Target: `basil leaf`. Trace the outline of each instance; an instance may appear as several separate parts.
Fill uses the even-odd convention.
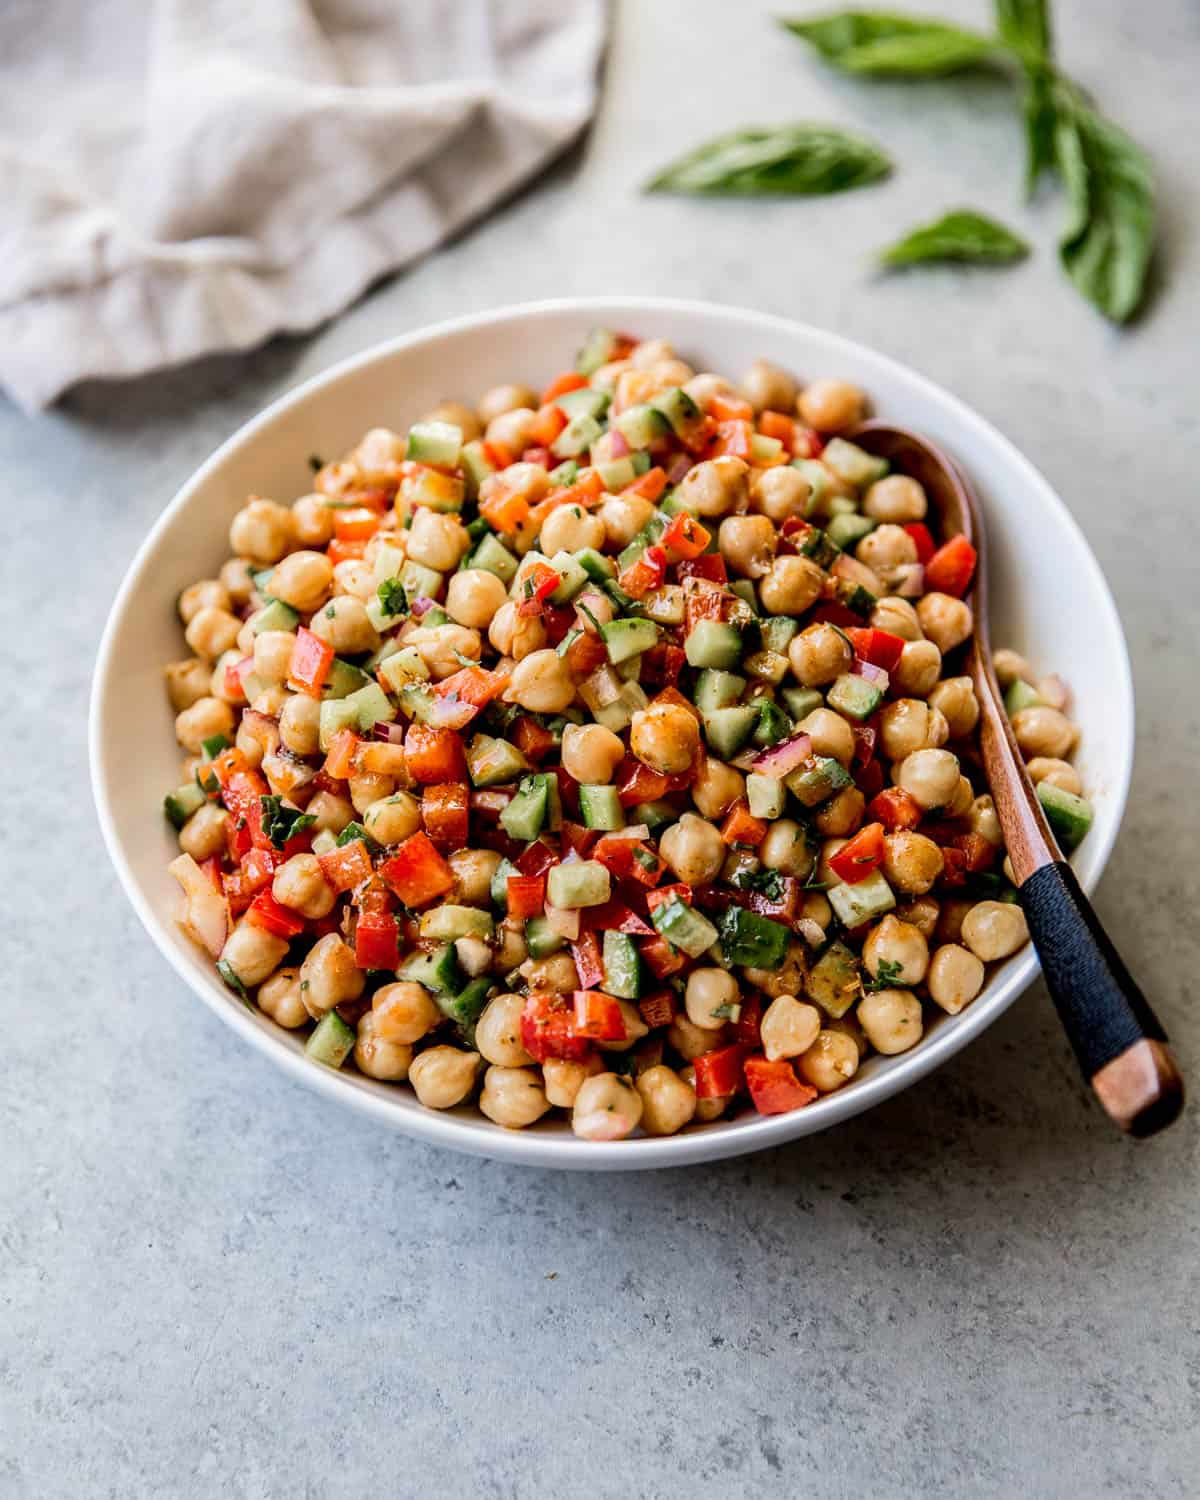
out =
[[[933,19],[900,16],[894,13],[852,10],[811,19],[781,19],[781,25],[814,47],[826,62],[854,75],[937,77],[986,64],[996,56],[996,44],[989,36]]]
[[[911,231],[884,251],[881,258],[886,265],[896,267],[925,263],[950,261],[983,264],[1001,264],[1023,259],[1028,253],[1028,244],[1004,226],[975,211],[963,209],[949,212],[939,219]]]
[[[283,850],[289,839],[305,831],[317,821],[314,815],[303,813],[298,809],[285,807],[279,795],[260,795],[262,830],[275,849]]]
[[[1052,38],[1047,0],[994,0],[997,28],[1001,40],[1024,60],[1042,63],[1049,61],[1052,51]]]
[[[1052,71],[1046,67],[1031,65],[1026,67],[1022,96],[1022,109],[1026,139],[1026,192],[1032,193],[1042,173],[1053,169],[1056,163],[1055,133],[1056,125],[1056,113],[1053,94],[1054,80]]]
[[[771,128],[739,130],[711,140],[666,167],[647,184],[647,191],[708,195],[800,195],[832,193],[863,186],[884,177],[890,170],[890,160],[873,142],[833,127],[810,124],[800,124]]]
[[[1147,155],[1126,133],[1097,113],[1074,85],[1059,77],[1054,86],[1056,164],[1068,198],[1071,216],[1060,244],[1060,259],[1077,288],[1110,319],[1121,323],[1131,318],[1142,301],[1154,241],[1155,201],[1152,171]]]

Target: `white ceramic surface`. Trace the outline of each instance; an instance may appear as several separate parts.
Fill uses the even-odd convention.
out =
[[[1020,648],[1042,671],[1057,671],[1071,683],[1083,736],[1078,765],[1095,808],[1095,824],[1073,862],[1085,890],[1096,886],[1116,837],[1127,797],[1134,743],[1134,705],[1126,644],[1106,581],[1075,522],[1045,480],[996,430],[952,396],[890,359],[819,329],[740,309],[663,299],[607,298],[533,304],[451,322],[392,341],[340,365],[283,397],[226,442],[178,493],[140,549],[119,591],[100,647],[91,703],[90,750],[94,793],[104,836],[122,882],[147,931],[180,976],[227,1024],[298,1079],[384,1123],[436,1144],[518,1163],[573,1169],[630,1169],[695,1163],[772,1146],[826,1128],[877,1103],[929,1073],[992,1023],[1030,983],[1038,966],[1029,948],[1000,967],[978,1000],[957,1018],[938,1017],[917,1049],[899,1057],[869,1059],[852,1085],[794,1114],[762,1119],[750,1113],[666,1138],[602,1144],[578,1141],[561,1120],[509,1133],[469,1110],[439,1113],[422,1109],[409,1090],[322,1068],[305,1060],[300,1040],[240,1004],[173,922],[179,892],[165,868],[178,846],[160,811],[162,794],[177,783],[180,757],[161,680],[164,662],[187,654],[174,607],[179,591],[198,576],[212,575],[228,555],[228,522],[251,491],[287,501],[310,488],[309,454],[339,455],[373,424],[402,429],[445,396],[469,399],[493,384],[521,379],[537,387],[567,364],[589,328],[599,323],[670,340],[692,364],[736,377],[756,356],[772,359],[807,379],[821,374],[849,377],[869,391],[877,415],[923,432],[963,461],[982,495],[988,528],[993,644]]]

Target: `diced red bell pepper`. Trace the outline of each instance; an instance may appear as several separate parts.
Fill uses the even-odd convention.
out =
[[[646,1025],[652,1029],[668,1026],[672,1021],[676,1013],[676,1006],[673,992],[667,988],[642,998],[638,1003],[638,1009]]]
[[[950,888],[964,885],[968,868],[967,855],[961,850],[952,846],[943,846],[941,850],[943,858],[943,869],[939,879],[940,884]]]
[[[673,686],[677,683],[686,661],[686,655],[683,648],[667,642],[661,642],[643,653],[641,679],[651,685]]]
[[[870,764],[874,758],[878,732],[873,725],[852,725],[851,729],[854,742],[854,762],[860,766],[864,767]]]
[[[660,545],[651,545],[646,548],[643,554],[619,575],[619,586],[633,598],[642,599],[648,592],[660,588],[665,580],[667,565],[667,555]]]
[[[244,909],[256,894],[271,884],[274,872],[283,861],[282,853],[271,848],[246,847],[243,852],[238,868],[223,877],[221,888],[236,912]]]
[[[622,495],[636,495],[655,502],[661,496],[667,485],[667,475],[664,469],[655,465],[638,477],[621,491]]]
[[[364,557],[367,544],[366,540],[341,540],[336,538],[327,545],[326,554],[331,564],[336,567],[340,563],[351,560],[360,560]]]
[[[546,633],[548,646],[558,646],[573,628],[577,628],[575,612],[572,606],[556,606],[546,602],[542,608],[541,617]]]
[[[434,694],[441,699],[458,699],[480,710],[500,695],[509,684],[510,674],[473,666],[464,668],[432,686]]]
[[[758,421],[758,430],[765,436],[776,438],[782,442],[786,453],[789,458],[794,454],[797,424],[795,419],[780,412],[765,410],[760,415]]]
[[[516,861],[517,868],[523,875],[544,875],[551,866],[559,862],[559,850],[540,839],[528,844]]]
[[[589,829],[568,819],[564,819],[559,832],[562,856],[565,859],[574,854],[587,859],[590,850],[599,837],[597,831]],[[555,768],[556,772],[561,768]]]
[[[544,876],[509,875],[507,879],[507,910],[510,917],[524,920],[541,914],[545,905],[546,880]]]
[[[698,1098],[726,1098],[735,1093],[742,1082],[742,1069],[743,1049],[738,1043],[700,1055],[693,1060],[695,1075],[695,1090]]]
[[[562,580],[560,574],[546,563],[537,562],[525,573],[520,586],[520,596],[518,604],[518,614],[525,616],[536,616],[542,612],[544,602],[559,586]]]
[[[547,471],[554,467],[557,461],[554,457],[549,448],[541,445],[532,445],[525,448],[521,455],[521,462],[536,464]]]
[[[977,560],[976,548],[962,535],[952,538],[936,551],[925,566],[925,587],[927,591],[935,591],[961,598],[967,591],[973,576]]]
[[[884,829],[882,822],[873,822],[864,827],[829,859],[830,868],[848,885],[856,884],[867,878],[883,861],[885,852]]]
[[[333,528],[335,537],[340,541],[367,541],[380,529],[382,517],[378,511],[365,507],[349,507],[333,511]]]
[[[721,837],[728,846],[739,845],[754,848],[763,842],[769,829],[769,823],[752,815],[746,802],[740,799],[731,806],[721,827]]]
[[[890,632],[875,627],[849,627],[846,632],[859,659],[890,673],[894,671],[901,658],[905,643],[904,639]]]
[[[751,441],[753,430],[751,422],[745,419],[721,420],[717,425],[716,436],[708,451],[708,457],[733,456],[748,461],[752,452]]]
[[[507,488],[502,481],[492,488],[486,498],[480,499],[478,507],[481,515],[495,531],[502,533],[512,533],[530,516],[530,506],[524,495]]]
[[[332,666],[335,654],[333,648],[304,626],[299,626],[289,665],[288,688],[318,698]]]
[[[424,831],[418,831],[402,842],[393,856],[380,866],[378,873],[404,905],[414,908],[422,907],[450,890],[453,885],[453,872]]]
[[[809,427],[798,424],[795,439],[794,456],[811,459],[819,458],[825,449],[825,442],[817,431]]]
[[[583,909],[580,914],[588,929],[595,931],[612,931],[641,936],[654,936],[653,929],[625,904],[615,898],[602,905]]]
[[[723,557],[718,553],[706,553],[693,559],[680,562],[677,567],[677,576],[682,580],[690,577],[717,583],[726,583],[728,579],[727,569]]]
[[[529,437],[534,443],[547,447],[552,444],[567,425],[569,419],[560,407],[551,402],[541,405],[529,427]]]
[[[685,636],[690,634],[697,624],[703,620],[711,620],[722,621],[725,616],[729,597],[720,587],[688,593],[685,600]]]
[[[618,796],[622,806],[627,808],[639,803],[657,801],[666,794],[668,778],[629,754],[622,762],[617,773]]]
[[[711,540],[711,534],[703,525],[687,512],[681,511],[674,516],[660,539],[660,543],[670,559],[676,562],[694,560],[702,556]]]
[[[641,958],[657,979],[664,979],[684,968],[687,961],[685,956],[660,937],[657,936],[640,944],[639,951]]]
[[[927,564],[936,551],[936,545],[928,527],[922,522],[907,523],[902,528],[913,540],[917,549],[917,561],[922,564]]]
[[[276,901],[269,889],[263,889],[254,899],[246,914],[246,920],[278,937],[289,940],[305,929],[305,919]]]
[[[489,819],[494,823],[512,800],[515,794],[512,789],[496,787],[471,791],[469,798],[470,811],[485,819]]]
[[[861,625],[861,617],[845,605],[830,599],[816,606],[808,617],[809,623],[829,623],[844,629]]]
[[[673,899],[678,899],[683,903],[689,906],[693,904],[693,890],[690,884],[679,882],[647,891],[647,908],[652,913],[661,905],[669,904]]]
[[[541,400],[543,406],[556,401],[558,397],[572,391],[584,388],[589,383],[585,377],[573,369],[560,374],[552,380],[542,393]]]
[[[806,1106],[818,1097],[818,1090],[798,1080],[791,1062],[786,1059],[770,1061],[764,1056],[753,1056],[745,1058],[744,1073],[747,1087],[756,1110],[763,1115],[786,1113]]]
[[[761,1022],[763,1011],[762,1000],[758,994],[752,993],[742,998],[739,1017],[735,1029],[736,1041],[748,1051],[756,1051],[761,1048]]]
[[[879,759],[872,759],[855,773],[855,783],[865,799],[870,800],[883,790],[884,782],[882,767]]]
[[[718,422],[733,421],[743,421],[749,423],[753,417],[753,408],[750,402],[731,393],[717,393],[708,400],[708,411]]]
[[[599,943],[594,932],[589,931],[581,933],[579,940],[570,945],[580,984],[585,989],[590,989],[599,985],[603,979],[604,971]]]
[[[507,468],[515,461],[513,453],[504,445],[498,442],[484,440],[483,445],[484,456],[493,469],[501,471]]]
[[[953,844],[963,854],[967,871],[971,873],[980,873],[991,868],[995,861],[998,852],[995,846],[980,834],[974,832],[955,836]]]
[[[421,817],[425,830],[434,843],[445,849],[454,850],[464,848],[468,842],[469,826],[469,794],[467,786],[459,781],[425,786],[421,796]]]
[[[373,874],[356,893],[354,899],[360,913],[371,914],[393,914],[397,903],[394,895],[378,877]]]
[[[892,787],[882,791],[868,803],[866,813],[870,818],[881,823],[888,832],[915,829],[921,821],[922,809],[912,796],[901,788]]]
[[[467,782],[467,772],[465,756],[460,736],[453,730],[435,728],[413,722],[406,731],[404,745],[407,766],[412,779],[422,785],[433,785],[451,782]]]
[[[617,1000],[597,990],[574,991],[574,1029],[576,1035],[591,1040],[608,1041],[623,1040],[627,1034],[624,1020]]]
[[[363,839],[356,839],[317,857],[325,881],[338,893],[350,890],[372,877],[373,869],[370,854]]]
[[[358,968],[366,970],[396,970],[400,960],[399,941],[400,937],[397,919],[390,914],[380,913],[364,913],[358,917],[355,933],[355,961]]]
[[[330,776],[338,780],[345,780],[352,774],[360,742],[359,737],[349,728],[337,731],[330,743],[323,769]]]
[[[515,721],[512,733],[513,743],[526,757],[535,762],[540,761],[555,748],[554,737],[534,719],[523,716]]]
[[[576,1035],[574,1010],[561,995],[535,991],[529,995],[522,1010],[520,1021],[521,1043],[527,1053],[539,1063],[552,1059],[584,1060],[591,1051],[588,1038]]]
[[[626,840],[630,847],[630,858],[627,878],[644,887],[653,888],[666,867],[657,850],[640,841]]]

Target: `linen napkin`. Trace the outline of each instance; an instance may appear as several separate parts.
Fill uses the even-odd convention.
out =
[[[85,376],[132,376],[218,350],[245,349],[280,331],[308,329],[343,308],[377,278],[423,255],[543,167],[579,133],[592,112],[605,25],[604,0],[86,0],[4,0],[0,14],[0,382],[27,411],[45,406]]]

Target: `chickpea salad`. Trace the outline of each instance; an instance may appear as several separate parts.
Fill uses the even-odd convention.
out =
[[[1028,937],[977,756],[978,704],[960,658],[974,627],[968,595],[977,557],[965,538],[940,539],[922,487],[853,442],[866,395],[840,379],[797,380],[761,360],[738,383],[690,367],[665,343],[596,329],[570,368],[540,392],[515,384],[488,390],[474,407],[447,401],[403,435],[378,427],[333,463],[314,458],[313,490],[287,505],[252,495],[231,523],[229,561],[178,600],[190,656],[165,668],[184,769],[165,806],[182,851],[169,867],[184,891],[180,922],[234,992],[284,1029],[303,1029],[313,1063],[409,1087],[429,1109],[475,1104],[491,1121],[516,1130],[560,1110],[585,1140],[668,1134],[750,1107],[765,1115],[792,1111],[848,1084],[869,1053],[900,1054],[919,1043],[930,1015],[959,1013]],[[1005,650],[994,658],[1018,741],[1058,839],[1072,849],[1089,829],[1065,684]]]

